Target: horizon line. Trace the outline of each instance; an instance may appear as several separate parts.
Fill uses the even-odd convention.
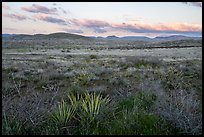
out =
[[[119,37],[117,38],[130,37],[144,37],[151,38],[162,37],[177,36],[193,37],[202,37],[202,35],[200,36],[193,36],[178,34],[167,34],[162,36],[162,35],[157,36],[153,37],[151,37],[143,35],[129,35],[119,36],[115,35],[101,36],[92,36],[94,35],[90,36],[79,34],[74,33],[62,32],[55,32],[51,33],[37,33],[33,34],[23,33],[2,33],[3,36],[3,34],[14,35],[32,35],[30,36],[35,35],[40,35],[38,34],[47,35],[58,33],[61,33],[70,34],[82,36],[87,37],[97,37],[95,38],[100,37],[105,38],[110,36]]]

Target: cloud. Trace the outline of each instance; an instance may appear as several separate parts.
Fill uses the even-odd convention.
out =
[[[144,24],[140,23],[134,24],[129,24],[124,23],[120,24],[114,24],[113,23],[112,28],[119,30],[124,30],[129,32],[138,33],[198,33],[202,32],[202,26],[197,24],[180,23],[168,24]]]
[[[168,26],[170,30],[171,29],[177,31],[183,31],[183,32],[187,31],[202,32],[202,25],[195,24],[183,23],[173,23],[175,24],[171,24]]]
[[[62,19],[49,16],[41,14],[42,15],[38,15],[34,16],[36,19],[47,22],[51,23],[55,23],[61,25],[67,25],[67,22],[66,21]]]
[[[85,27],[93,30],[93,32],[98,33],[104,33],[108,31],[106,30],[127,31],[125,32],[140,33],[198,33],[202,32],[202,25],[194,24],[182,23],[164,24],[160,23],[156,24],[150,24],[138,21],[137,23],[128,23],[124,22],[119,24],[120,23],[110,23],[105,21],[95,20],[86,20],[88,19],[82,20],[74,19],[70,19],[69,21],[71,25]]]
[[[10,6],[6,5],[8,4],[2,3],[2,9],[10,10]]]
[[[75,25],[81,25],[80,21],[81,23],[81,21],[77,19],[73,18],[71,19],[69,19],[70,24]]]
[[[63,28],[62,30],[67,32],[70,33],[76,33],[80,34],[85,33],[81,30],[77,29],[71,29]]]
[[[86,21],[82,22],[82,25],[93,30],[95,33],[103,33],[107,32],[105,29],[105,27],[109,27],[110,25],[110,24],[104,21],[92,20],[84,20]]]
[[[13,19],[20,20],[20,21],[28,19],[27,18],[27,17],[23,15],[15,13],[11,14],[2,14],[3,17],[7,17]]]
[[[62,13],[66,14],[71,12],[69,11],[67,11],[60,7],[58,7],[62,12]]]
[[[30,7],[21,7],[22,10],[33,13],[37,13],[52,14],[56,14],[57,10],[57,8],[48,8],[44,6],[41,6],[36,4],[32,4],[32,6]]]
[[[64,14],[68,14],[66,13],[68,12],[62,9],[62,11]]]
[[[103,33],[108,32],[103,28],[99,28],[95,27],[97,28],[93,28],[94,32],[97,33]]]
[[[182,2],[183,4],[192,5],[193,6],[202,7],[202,2]]]
[[[91,28],[93,27],[94,28],[103,28],[109,26],[110,26],[110,24],[104,21],[94,20],[83,20],[85,21],[81,22],[83,26]]]
[[[71,19],[70,22],[71,24],[80,26],[85,27],[91,29],[96,33],[101,33],[108,32],[104,29],[111,26],[110,25],[109,23],[105,21],[95,20],[90,20],[84,19],[86,20]]]

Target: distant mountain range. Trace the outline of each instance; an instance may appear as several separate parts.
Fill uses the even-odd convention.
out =
[[[197,40],[202,40],[202,37],[191,37],[180,35],[171,35],[173,36],[168,36],[164,37],[160,36],[154,38],[150,38],[145,36],[126,36],[122,37],[112,36],[108,36],[103,39],[116,40],[118,39],[123,40],[127,40],[132,41],[130,40],[137,41],[135,40],[146,41],[165,41],[180,40],[186,40],[190,39]]]
[[[165,36],[166,37],[162,36],[159,36],[154,38],[150,38],[145,36],[129,36],[119,37],[112,35],[113,36],[101,37],[90,37],[93,38],[99,39],[116,40],[122,40],[137,41],[165,41],[180,40],[189,40],[187,39],[191,40],[189,39],[198,40],[202,40],[202,37],[190,37],[181,35],[177,35]]]
[[[10,37],[15,36],[15,34],[2,34],[2,37]]]
[[[180,35],[171,35],[173,36],[163,37],[160,36],[158,37],[153,38],[156,40],[186,40],[191,39],[198,40],[202,40],[202,37],[191,37]]]
[[[104,39],[118,40],[116,39],[125,40],[135,40],[148,41],[153,40],[151,38],[143,36],[129,36],[119,37],[113,36],[109,36]]]
[[[90,40],[90,39],[107,40],[120,40],[137,41],[164,41],[181,40],[186,40],[190,39],[197,40],[202,40],[202,37],[191,37],[180,35],[176,35],[168,36],[164,37],[160,36],[153,38],[151,38],[143,36],[129,36],[119,37],[112,35],[113,36],[101,37],[89,36],[91,37],[79,35],[67,33],[52,33],[50,34],[37,34],[33,35],[19,34],[2,34],[2,37],[8,38],[21,39],[42,39],[49,38],[67,39],[65,38],[72,39],[86,39]]]

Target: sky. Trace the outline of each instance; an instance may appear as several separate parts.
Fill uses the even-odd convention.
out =
[[[87,36],[109,36],[114,35],[119,37],[126,36],[145,36],[149,37],[164,36],[175,35],[198,36],[202,36],[202,2],[2,2],[2,34],[46,34],[60,32],[70,33]]]

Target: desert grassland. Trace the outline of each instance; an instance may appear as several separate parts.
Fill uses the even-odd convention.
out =
[[[93,45],[79,44],[75,46],[72,44],[55,46],[51,46],[40,44],[34,45],[30,44],[21,46],[2,47],[2,134],[41,134],[45,135],[52,134],[101,134],[120,135],[125,134],[148,135],[159,135],[202,134],[202,46],[196,46],[197,43],[192,42],[196,47],[175,48],[135,48],[132,46],[119,46],[116,48],[112,45]],[[184,45],[190,42],[182,41],[178,41],[175,46]],[[172,45],[176,44],[173,42],[168,42]]]

